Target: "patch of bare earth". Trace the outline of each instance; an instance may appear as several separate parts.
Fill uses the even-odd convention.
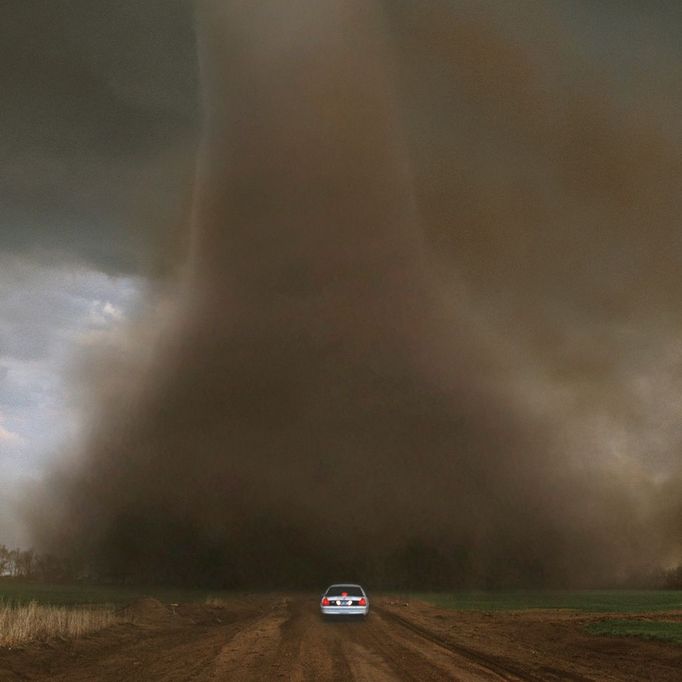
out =
[[[222,600],[213,604],[166,605],[150,598],[134,603],[124,612],[129,621],[77,639],[51,641],[0,652],[0,680],[205,680],[278,680],[311,681],[468,680],[682,680],[682,646],[637,640],[594,637],[583,632],[582,627],[591,620],[604,617],[560,611],[529,611],[514,613],[456,612],[417,602],[408,604],[389,598],[374,599],[372,612],[366,621],[323,621],[319,615],[316,596],[271,594]]]

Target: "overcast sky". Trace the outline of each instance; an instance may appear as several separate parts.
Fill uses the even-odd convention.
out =
[[[21,543],[9,506],[19,481],[40,475],[46,461],[78,439],[85,426],[78,406],[77,367],[79,354],[116,336],[131,316],[140,315],[148,282],[171,276],[181,257],[199,122],[197,69],[191,3],[179,0],[8,0],[0,10],[0,156],[4,159],[0,173],[0,542]],[[682,140],[679,118],[682,5],[676,1],[558,0],[549,4],[560,18],[570,50],[610,88],[616,108],[646,101],[658,126],[672,139]],[[667,344],[669,356],[659,358],[659,418],[675,429],[677,386],[666,369],[681,362],[678,346]],[[513,2],[487,2],[502,29],[522,42],[535,39]],[[652,369],[636,390],[650,391]]]

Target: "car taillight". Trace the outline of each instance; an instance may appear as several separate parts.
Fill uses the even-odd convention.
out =
[[[322,605],[325,606],[329,606],[330,604],[329,598],[325,597],[322,600]]]
[[[366,605],[366,601],[364,597],[358,601],[358,605],[360,606],[364,606]]]

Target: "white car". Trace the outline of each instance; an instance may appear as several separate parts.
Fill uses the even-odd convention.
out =
[[[354,616],[367,617],[369,610],[369,601],[363,588],[357,584],[342,583],[332,585],[326,590],[321,599],[320,608],[323,616]]]

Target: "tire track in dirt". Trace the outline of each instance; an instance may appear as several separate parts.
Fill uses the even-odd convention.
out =
[[[397,624],[434,644],[462,657],[497,675],[494,679],[511,680],[519,680],[531,682],[547,682],[551,680],[570,680],[574,682],[590,682],[591,678],[584,677],[575,673],[548,666],[543,666],[541,674],[535,674],[508,659],[493,655],[456,643],[406,619],[401,616],[381,607],[375,607],[375,611],[379,612],[384,618]]]
[[[277,676],[298,682],[311,680],[365,680],[369,682],[448,680],[524,680],[529,678],[512,674],[506,669],[502,672],[482,663],[462,656],[445,645],[383,618],[376,610],[366,621],[340,619],[329,622],[320,617],[317,602],[298,599],[288,603],[289,617],[280,624],[281,639],[278,645],[275,666],[268,672],[263,668],[259,678],[245,677],[241,679],[273,679]]]
[[[321,617],[316,599],[301,601],[294,603],[292,617],[284,626],[285,633],[282,649],[289,652],[289,657],[294,663],[288,672],[288,678],[297,682],[312,682],[318,680],[330,680],[336,682],[345,682],[352,680],[371,682],[393,682],[397,679],[392,669],[380,654],[368,647],[362,634],[369,632],[368,623],[348,620],[327,621]],[[353,633],[361,633],[359,641],[353,640]]]
[[[448,680],[515,681],[528,679],[492,667],[464,656],[443,644],[383,617],[383,613],[375,609],[371,617],[371,627],[368,633],[363,633],[367,644],[371,644],[372,649],[381,655],[394,672],[396,679],[418,682],[430,680]]]
[[[241,629],[224,644],[214,659],[211,672],[207,679],[213,682],[225,680],[250,680],[271,679],[277,664],[277,653],[281,636],[281,627],[288,617],[288,600],[282,599],[270,610]]]
[[[262,682],[280,679],[295,682],[313,682],[319,680],[334,682],[346,682],[357,678],[347,660],[346,655],[337,631],[325,628],[314,603],[299,598],[284,600],[265,615],[249,624],[226,643],[217,656],[209,680],[232,680]]]
[[[191,604],[181,615],[168,610],[169,617],[156,622],[151,621],[122,623],[74,640],[58,640],[31,644],[2,652],[0,667],[0,680],[50,680],[54,682],[106,682],[128,680],[161,680],[173,682],[208,679],[207,674],[223,645],[261,614],[262,603],[253,599],[249,605],[239,604],[220,611]]]
[[[278,655],[281,661],[289,662],[286,679],[296,682],[313,682],[317,680],[328,680],[332,682],[344,682],[355,678],[345,656],[341,642],[335,634],[322,626],[317,609],[317,602],[303,599],[292,602],[290,618],[282,625],[282,639]]]
[[[205,628],[200,626],[195,629],[182,628],[171,632],[133,633],[134,642],[129,635],[115,646],[81,655],[74,653],[66,660],[56,661],[28,675],[23,679],[48,679],[58,682],[94,682],[98,680],[160,680],[179,681],[204,679],[207,672],[226,639],[230,639],[237,634],[249,619],[224,626]]]
[[[478,661],[472,661],[443,645],[384,618],[375,612],[365,621],[340,619],[330,622],[322,619],[315,601],[296,598],[285,600],[259,619],[253,621],[225,643],[215,660],[209,680],[261,681],[283,679],[299,682],[312,682],[316,680],[383,682],[407,681],[422,682],[445,680],[474,680],[491,681],[528,679],[505,672],[501,674]]]

